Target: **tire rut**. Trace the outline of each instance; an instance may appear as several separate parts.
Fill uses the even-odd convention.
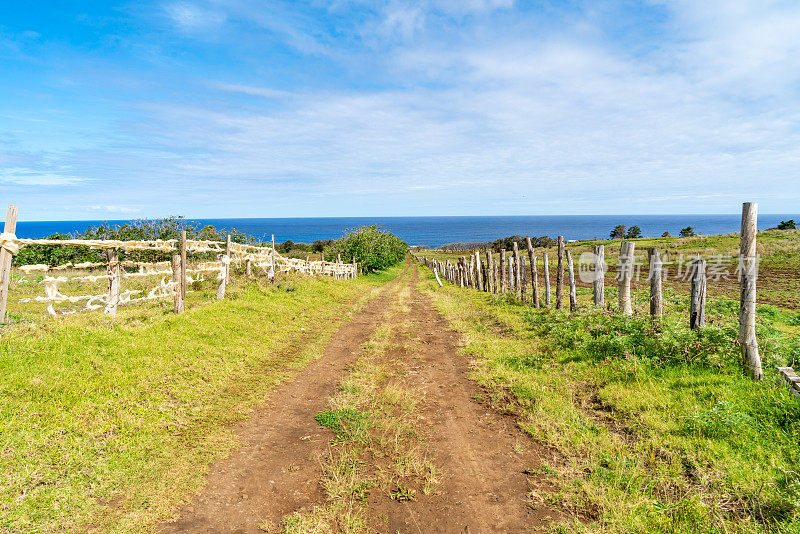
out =
[[[225,533],[260,533],[259,524],[266,521],[276,525],[284,515],[323,502],[324,496],[319,483],[321,476],[320,460],[333,436],[331,432],[315,423],[314,414],[326,408],[326,402],[351,363],[357,358],[360,347],[382,321],[392,299],[396,298],[398,286],[407,275],[407,268],[396,279],[380,289],[380,293],[369,301],[364,309],[353,316],[334,336],[321,357],[307,366],[289,381],[277,386],[270,394],[266,403],[256,408],[247,420],[237,425],[236,433],[243,445],[230,456],[216,461],[210,466],[205,485],[200,494],[177,513],[178,519],[158,526],[155,531],[165,534],[182,532]]]

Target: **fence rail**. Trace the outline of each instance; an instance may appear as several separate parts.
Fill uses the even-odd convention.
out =
[[[17,213],[16,206],[9,206],[4,230],[0,237],[0,321],[4,322],[13,257],[21,248],[32,245],[85,247],[106,251],[107,262],[67,263],[55,266],[40,264],[18,267],[24,274],[39,273],[58,273],[70,270],[87,270],[106,266],[106,274],[45,275],[41,281],[44,286],[44,295],[23,299],[19,302],[39,302],[48,304],[47,311],[50,315],[59,315],[53,304],[84,302],[83,309],[88,310],[103,308],[105,314],[115,317],[118,305],[150,300],[173,297],[175,313],[182,313],[188,287],[211,276],[218,281],[216,298],[224,299],[225,288],[231,277],[231,266],[244,267],[245,276],[251,277],[254,269],[262,269],[272,281],[278,273],[298,272],[313,275],[324,275],[339,279],[355,278],[358,274],[357,263],[343,263],[340,256],[335,262],[320,260],[289,258],[276,253],[273,240],[272,246],[259,246],[232,242],[229,234],[225,242],[187,239],[185,230],[180,239],[160,240],[42,239],[19,238],[15,236]],[[95,283],[106,280],[109,290],[96,294],[66,295],[59,287],[70,282]],[[156,251],[173,254],[171,261],[143,262],[119,259],[119,251]],[[122,289],[122,280],[161,276],[158,284],[148,289]],[[188,253],[216,254],[218,259],[189,266]],[[61,312],[72,313],[78,310],[70,309]],[[129,273],[125,268],[135,268]]]

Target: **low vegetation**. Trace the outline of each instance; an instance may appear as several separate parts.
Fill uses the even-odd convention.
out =
[[[698,331],[688,330],[688,292],[681,286],[665,286],[665,319],[653,322],[647,315],[647,291],[636,291],[635,316],[623,318],[615,309],[616,291],[607,287],[608,308],[598,310],[591,305],[591,289],[578,287],[580,309],[574,313],[546,309],[536,310],[500,297],[447,285],[440,289],[430,274],[420,284],[454,327],[464,335],[466,352],[473,357],[473,377],[486,388],[488,398],[502,410],[515,413],[522,427],[534,438],[560,451],[562,459],[543,469],[559,490],[543,497],[549,503],[584,515],[585,521],[557,526],[563,532],[795,532],[800,526],[800,404],[777,379],[776,365],[793,365],[800,360],[800,333],[797,310],[771,305],[759,306],[758,331],[767,379],[756,383],[744,376],[736,343],[738,302],[725,294],[713,293],[708,302],[708,324]],[[768,232],[758,237],[773,269],[793,269],[799,242],[796,234]],[[718,236],[707,238],[646,240],[665,249],[723,251],[736,245],[733,237]],[[758,298],[772,301],[781,289],[764,281]],[[577,251],[590,244],[571,244]]]
[[[85,530],[93,526],[103,531],[140,532],[169,513],[184,496],[200,487],[207,464],[238,445],[229,423],[239,419],[275,385],[318,356],[337,327],[357,305],[370,297],[372,289],[396,276],[395,270],[341,282],[326,278],[282,278],[275,286],[262,279],[247,281],[235,278],[222,302],[208,302],[209,295],[190,293],[186,314],[173,316],[170,301],[120,308],[115,322],[98,313],[81,313],[54,319],[28,320],[3,328],[0,354],[0,530],[14,532]]]
[[[408,245],[401,239],[388,231],[382,230],[376,225],[364,226],[357,229],[347,231],[343,237],[332,243],[329,249],[332,255],[340,255],[344,262],[356,261],[363,272],[373,272],[383,270],[396,265],[402,262],[409,249]]]

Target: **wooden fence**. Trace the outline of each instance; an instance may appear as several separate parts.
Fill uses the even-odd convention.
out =
[[[505,294],[539,308],[543,300],[546,307],[551,306],[551,294],[549,260],[547,253],[541,253],[543,270],[544,298],[540,295],[539,276],[537,265],[539,259],[530,239],[526,237],[527,261],[514,242],[512,251],[500,250],[499,262],[490,251],[485,251],[485,262],[478,250],[453,262],[411,254],[415,259],[433,271],[440,286],[442,279],[459,287],[472,288],[495,294]],[[755,328],[757,262],[756,243],[757,203],[743,203],[740,238],[739,277],[740,288],[739,337],[743,364],[748,374],[755,380],[762,380],[763,374]],[[700,328],[705,321],[706,285],[706,261],[698,258],[692,261],[690,273],[691,291],[689,324],[692,329]],[[631,282],[633,278],[635,242],[623,241],[620,246],[617,279],[620,312],[629,316],[633,313],[631,298]],[[563,308],[565,272],[569,290],[570,311],[577,308],[574,264],[571,253],[565,250],[563,237],[559,236],[557,242],[557,256],[555,309]],[[649,263],[650,297],[650,314],[657,319],[663,312],[662,280],[665,275],[659,249],[649,247],[647,254]],[[605,251],[603,245],[596,245],[593,252],[592,285],[594,306],[605,306]],[[527,297],[528,288],[532,294]]]
[[[21,247],[32,245],[79,246],[106,251],[107,262],[66,263],[58,266],[39,264],[18,267],[24,274],[43,273],[44,295],[20,300],[46,303],[49,315],[59,315],[53,304],[63,303],[82,304],[81,309],[92,310],[103,308],[105,314],[114,317],[119,305],[163,298],[173,298],[175,313],[182,313],[184,301],[191,285],[211,277],[217,281],[216,298],[224,299],[226,287],[230,280],[233,265],[243,268],[246,277],[251,277],[254,269],[262,269],[271,281],[280,272],[298,272],[313,275],[325,275],[340,279],[356,278],[358,271],[356,263],[343,263],[340,256],[336,262],[285,257],[277,253],[273,245],[265,247],[232,242],[229,234],[225,242],[188,239],[184,230],[179,240],[130,241],[81,239],[58,240],[46,239],[22,239],[15,236],[17,213],[16,206],[8,206],[4,231],[0,236],[0,320],[5,320],[12,259]],[[156,251],[173,254],[171,261],[151,262],[119,261],[119,251]],[[99,294],[65,295],[59,287],[70,282],[92,283],[106,280],[108,290]],[[148,290],[130,289],[122,290],[123,280],[160,276],[160,282]],[[216,260],[199,262],[191,266],[187,260],[190,253],[216,254]],[[79,273],[76,277],[72,271],[106,267],[105,274]],[[58,275],[69,270],[72,276]],[[78,310],[73,308],[61,312],[71,313]]]

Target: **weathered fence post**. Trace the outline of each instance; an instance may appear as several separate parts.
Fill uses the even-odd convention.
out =
[[[482,263],[479,250],[474,251],[475,265],[476,287],[479,291],[485,291],[483,280]]]
[[[564,240],[563,236],[557,236],[557,262],[556,285],[556,309],[562,309],[563,289],[564,261]]]
[[[758,261],[756,244],[757,222],[757,203],[748,202],[743,204],[740,243],[740,261],[739,272],[740,282],[739,341],[745,369],[754,380],[763,380],[762,364],[755,330],[756,312],[756,284],[758,269]]]
[[[706,280],[706,260],[697,258],[691,261],[691,290],[690,313],[690,328],[694,330],[699,328],[705,324]]]
[[[551,295],[550,278],[548,256],[545,251],[542,256],[543,258],[544,283],[545,285],[545,307],[550,307],[551,301]]]
[[[506,261],[506,250],[501,248],[500,252],[499,273],[499,293],[503,293],[507,290]]]
[[[648,255],[650,268],[649,272],[650,288],[650,315],[654,317],[661,317],[663,313],[662,280],[662,273],[663,265],[660,256],[659,249],[651,246],[648,250]]]
[[[604,245],[596,245],[594,249],[593,297],[594,305],[604,305],[604,278],[605,274],[604,253]]]
[[[514,290],[516,291],[518,299],[522,299],[522,267],[519,263],[519,246],[515,240],[514,243]]]
[[[180,285],[181,299],[185,302],[187,290],[187,233],[184,229],[181,233],[180,252],[181,261],[180,270]]]
[[[443,287],[443,284],[439,276],[438,269],[435,265],[433,268],[433,271],[437,282],[440,287]]]
[[[6,322],[6,311],[13,256],[18,252],[18,247],[15,241],[16,235],[15,236],[18,213],[18,208],[13,205],[8,205],[4,228],[2,235],[2,246],[0,249],[0,322]]]
[[[631,280],[633,275],[635,243],[623,241],[620,245],[620,251],[618,265],[618,294],[619,306],[622,313],[628,315],[632,315],[631,290]]]
[[[121,277],[119,257],[117,249],[108,249],[107,254],[108,294],[104,310],[104,314],[114,318],[116,314],[120,296]]]
[[[173,289],[174,311],[177,314],[181,314],[184,309],[184,303],[182,295],[181,282],[181,258],[180,254],[174,254],[172,257],[172,275]]]
[[[577,307],[576,290],[573,261],[572,256],[569,250],[566,250],[566,256],[568,272],[569,290],[570,307],[570,311],[574,311]]]
[[[487,250],[485,254],[486,256],[486,270],[487,268],[486,276],[486,280],[487,292],[495,292],[494,285],[494,279],[493,260],[493,256],[491,250]]]
[[[271,249],[270,256],[271,260],[270,264],[270,268],[268,272],[268,278],[270,282],[274,283],[276,274],[275,265],[276,267],[276,259],[275,242],[274,233],[271,236]],[[322,270],[324,273],[324,268],[325,264],[324,259],[324,253],[323,256]]]
[[[248,279],[252,277],[252,270],[251,259],[247,258],[245,262],[245,272],[246,276]],[[308,259],[306,263],[307,265],[308,268]]]
[[[230,282],[230,273],[232,257],[231,256],[231,237],[228,233],[226,240],[226,249],[225,254],[229,260],[226,264],[225,273],[225,280],[226,284]]]
[[[530,237],[526,236],[525,240],[530,262],[530,267],[532,287],[532,300],[535,307],[538,308],[539,304],[538,277],[535,254]]]

